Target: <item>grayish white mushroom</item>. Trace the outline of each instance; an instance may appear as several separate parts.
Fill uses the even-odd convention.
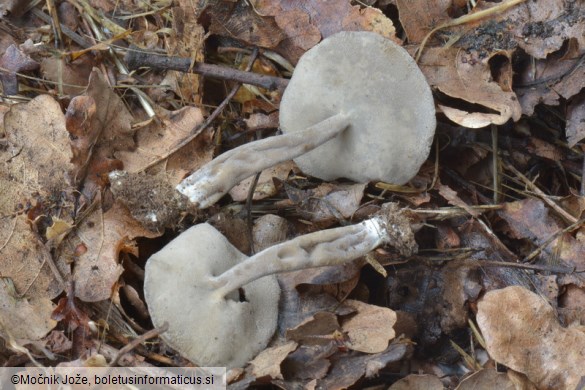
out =
[[[209,207],[243,179],[285,160],[294,159],[304,173],[326,180],[346,178],[359,182],[378,180],[402,185],[415,175],[428,155],[435,129],[435,110],[430,88],[415,62],[404,49],[393,42],[371,32],[341,32],[325,39],[302,56],[284,93],[280,107],[280,125],[284,134],[247,144],[223,154],[194,173],[177,186],[178,190],[201,208]]]
[[[275,330],[278,316],[279,287],[274,274],[307,268],[341,264],[363,256],[380,245],[387,244],[394,246],[404,254],[409,254],[417,249],[408,219],[398,211],[395,203],[384,206],[379,214],[358,224],[307,234],[268,248],[249,258],[232,246],[225,237],[209,224],[196,225],[180,235],[148,260],[146,267],[144,292],[154,326],[160,326],[165,322],[169,323],[168,331],[162,334],[162,338],[185,357],[201,366],[222,366],[233,367],[242,366],[266,346]],[[240,291],[245,297],[245,301],[239,301]]]

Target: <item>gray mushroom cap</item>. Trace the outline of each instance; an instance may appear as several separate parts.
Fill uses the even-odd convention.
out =
[[[146,264],[144,288],[146,300],[154,326],[160,327],[167,321],[170,328],[160,336],[182,355],[196,364],[209,367],[240,367],[265,348],[276,328],[280,290],[275,276],[265,276],[243,286],[246,302],[240,302],[236,292],[224,298],[211,283],[213,277],[222,273],[248,258],[229,243],[226,238],[211,225],[204,223],[192,227],[180,235],[151,257]]]
[[[432,94],[424,76],[412,58],[403,48],[391,41],[371,32],[342,32],[325,39],[302,56],[283,96],[280,107],[280,125],[284,133],[298,132],[339,113],[349,114],[351,124],[346,130],[333,139],[294,160],[304,173],[326,180],[345,178],[360,182],[378,180],[401,185],[414,177],[429,154],[436,124]]]

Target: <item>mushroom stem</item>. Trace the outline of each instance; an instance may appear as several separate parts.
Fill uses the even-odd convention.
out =
[[[388,208],[378,215],[359,224],[325,230],[301,236],[286,242],[268,248],[238,264],[221,274],[211,279],[212,288],[215,288],[214,295],[222,298],[241,287],[263,276],[302,269],[343,264],[350,261],[363,256],[380,246],[389,243],[395,246],[404,254],[410,254],[415,250],[416,246],[410,226],[406,217],[399,214],[387,214]],[[389,211],[394,212],[395,207]],[[408,226],[406,230],[402,228]]]
[[[340,112],[302,131],[272,137],[246,144],[222,154],[201,168],[185,179],[177,186],[177,190],[187,197],[200,208],[207,208],[216,202],[232,188],[241,181],[265,169],[284,161],[292,159],[312,150],[335,137],[350,125],[349,115]]]

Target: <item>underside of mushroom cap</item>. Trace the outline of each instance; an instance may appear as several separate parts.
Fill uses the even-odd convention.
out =
[[[359,182],[378,180],[398,184],[402,184],[414,177],[428,156],[436,125],[434,104],[431,91],[424,76],[414,61],[402,47],[376,33],[366,32],[342,32],[327,38],[304,54],[299,61],[282,99],[280,109],[280,125],[284,133],[301,131],[340,112],[351,114],[351,125],[347,130],[330,141],[299,157],[294,160],[304,173],[326,180],[346,178]]]
[[[168,321],[169,329],[160,336],[184,357],[201,366],[242,367],[267,345],[276,328],[278,313],[279,286],[275,276],[267,276],[243,286],[246,302],[240,302],[237,296],[224,298],[216,295],[209,280],[248,258],[227,241],[225,237],[211,225],[204,223],[192,227],[180,235],[151,257],[146,264],[144,288],[146,300],[154,326],[159,327]]]

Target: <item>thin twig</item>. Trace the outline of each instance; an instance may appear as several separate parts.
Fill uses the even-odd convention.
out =
[[[167,159],[194,139],[216,119],[235,95],[242,84],[238,84],[234,86],[223,101],[201,125],[192,130],[191,134],[184,139],[176,146],[173,149],[166,153],[160,158],[148,164],[139,171],[142,172],[150,168]],[[258,55],[258,51],[257,49],[252,52],[250,61],[247,67],[248,72]]]
[[[130,352],[139,345],[148,339],[156,337],[163,333],[167,331],[169,326],[166,321],[161,327],[150,330],[142,335],[139,336],[120,349],[114,358],[108,366],[112,367],[116,366],[121,357],[126,354]]]
[[[191,72],[218,79],[236,81],[240,83],[253,85],[271,90],[284,90],[288,84],[288,80],[283,78],[249,72],[222,66],[197,62],[195,64],[190,58],[176,57],[142,51],[135,46],[131,46],[127,51],[125,58],[127,66],[131,69],[137,69],[141,67],[147,67],[162,70],[175,70],[183,72]]]

